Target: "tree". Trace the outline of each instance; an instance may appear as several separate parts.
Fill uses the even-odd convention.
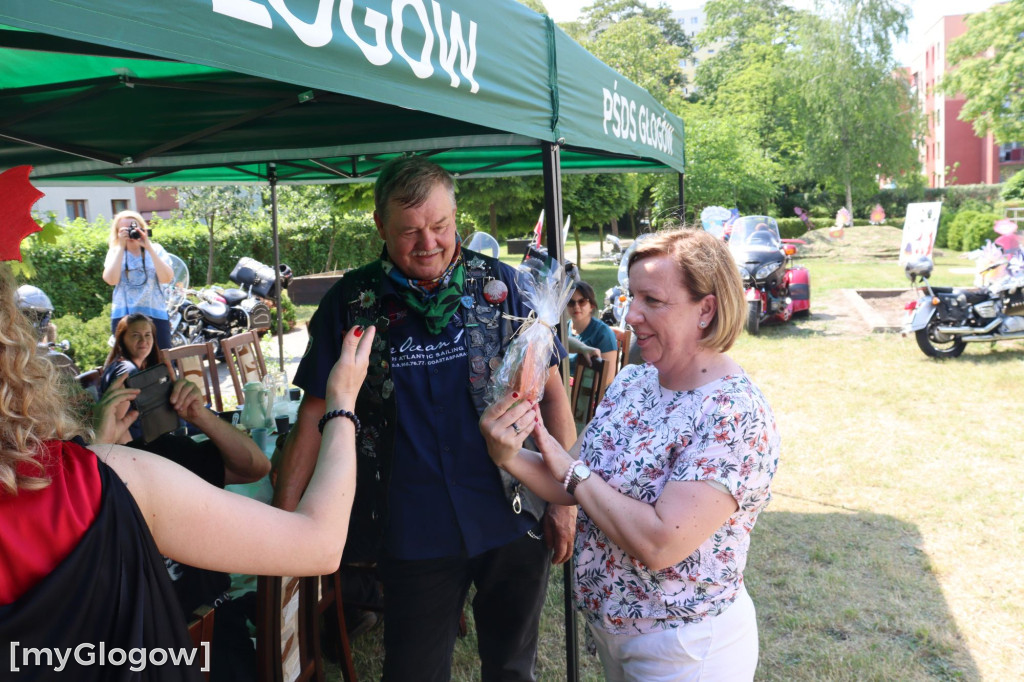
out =
[[[638,198],[638,185],[634,175],[626,174],[572,174],[563,176],[563,211],[566,216],[572,216],[577,253],[576,262],[581,263],[581,248],[578,236],[578,228],[586,226],[599,227],[599,237],[603,242],[603,226],[621,216],[635,206]]]
[[[804,122],[803,170],[806,178],[844,190],[847,209],[853,214],[853,192],[877,191],[877,176],[896,177],[919,166],[914,142],[920,131],[921,118],[905,77],[899,73],[891,52],[894,39],[906,33],[907,8],[891,0],[836,0],[822,15],[807,15],[802,18],[797,49],[788,63],[788,78],[798,94],[798,114]]]
[[[642,16],[631,16],[607,27],[591,41],[584,44],[594,55],[636,84],[647,90],[655,99],[667,105],[672,97],[685,83],[685,77],[678,65],[683,55],[682,48],[666,43],[662,33],[657,27]]]
[[[541,0],[519,0],[520,3],[526,6],[536,12],[543,15],[547,15],[548,11]]]
[[[538,176],[512,176],[499,178],[463,179],[458,180],[457,204],[459,211],[468,213],[481,225],[488,225],[490,233],[498,240],[501,233],[519,236],[530,231],[534,225],[543,201],[543,180]]]
[[[596,0],[583,9],[580,22],[586,31],[595,36],[618,23],[633,18],[641,18],[658,29],[664,41],[671,45],[681,48],[686,56],[692,52],[692,44],[689,36],[679,22],[672,15],[672,8],[662,2],[653,8],[639,0]]]
[[[718,116],[734,121],[737,127],[753,133],[751,154],[761,152],[771,161],[776,172],[775,180],[780,183],[792,182],[798,174],[796,168],[802,155],[804,122],[797,117],[797,89],[787,76],[785,65],[796,44],[796,28],[801,14],[779,0],[752,2],[745,0],[713,0],[705,6],[708,19],[707,28],[696,38],[701,45],[719,44],[715,54],[702,62],[698,69],[697,80],[701,101],[710,102]]]
[[[687,103],[680,112],[686,123],[685,151],[686,165],[686,192],[687,222],[695,222],[702,208],[711,205],[720,205],[739,208],[742,212],[764,212],[779,190],[774,179],[777,174],[775,164],[763,153],[759,151],[757,138],[751,129],[744,127],[744,121],[719,115],[717,108],[699,103]],[[678,188],[674,176],[670,175],[660,176],[655,189],[655,196],[660,207],[655,217],[665,217],[678,206]]]
[[[1010,0],[967,18],[967,32],[951,43],[947,51],[947,60],[953,68],[944,76],[939,85],[940,90],[951,97],[961,93],[966,100],[959,116],[960,120],[971,121],[977,135],[983,136],[991,132],[997,142],[1005,143],[1024,139],[1024,0]]]
[[[212,284],[216,258],[215,228],[222,223],[229,225],[240,222],[258,212],[260,201],[259,189],[245,186],[187,186],[176,188],[180,207],[178,212],[181,218],[197,223],[202,223],[207,226],[209,241],[209,250],[207,276],[207,285]]]

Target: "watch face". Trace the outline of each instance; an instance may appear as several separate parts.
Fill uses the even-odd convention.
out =
[[[577,464],[574,468],[573,473],[577,478],[582,479],[588,477],[592,471],[584,464]]]

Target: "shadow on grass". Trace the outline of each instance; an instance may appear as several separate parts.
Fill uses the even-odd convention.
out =
[[[981,676],[945,603],[916,527],[890,516],[825,508],[822,513],[765,512],[756,526],[746,575],[747,585],[757,607],[761,649],[757,680],[976,680]]]

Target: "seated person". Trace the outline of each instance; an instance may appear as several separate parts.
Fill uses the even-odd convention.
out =
[[[614,368],[618,345],[615,335],[609,326],[593,315],[599,310],[593,286],[584,281],[578,281],[567,305],[572,325],[571,336],[587,347],[597,349],[608,367]],[[609,385],[615,373],[613,369],[605,374],[605,386]],[[583,362],[589,366],[589,356],[593,355],[589,351],[576,357],[584,357]],[[575,369],[575,358],[569,357]]]
[[[168,433],[147,444],[142,439],[132,440],[128,425],[129,405],[123,398],[134,398],[139,390],[122,387],[128,374],[122,374],[114,380],[94,410],[96,443],[119,443],[157,454],[187,469],[208,483],[221,488],[228,484],[255,482],[270,472],[270,461],[249,436],[218,417],[216,413],[205,407],[203,395],[193,383],[185,379],[179,379],[172,390],[172,403],[180,416],[210,438],[200,443],[189,437]],[[211,680],[250,680],[256,678],[255,651],[245,622],[255,615],[245,602],[232,602],[228,592],[231,586],[230,574],[197,568],[163,557],[175,594],[187,619],[196,608],[205,604],[215,609],[211,670]],[[114,411],[113,419],[107,418],[107,411]]]
[[[156,343],[156,327],[152,320],[143,314],[136,313],[125,316],[119,321],[114,336],[114,344],[104,365],[99,391],[104,394],[115,378],[124,374],[132,374],[160,363],[159,352]]]

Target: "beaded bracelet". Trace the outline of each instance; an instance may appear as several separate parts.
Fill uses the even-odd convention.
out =
[[[330,411],[323,415],[318,424],[319,431],[322,435],[326,423],[330,420],[339,416],[343,416],[351,420],[355,427],[355,434],[358,435],[361,428],[361,424],[357,416],[353,412],[346,410],[340,409],[338,410]]]
[[[584,464],[584,463],[580,458],[571,463],[566,473],[563,483],[563,487],[567,492],[572,473],[576,466]]]

